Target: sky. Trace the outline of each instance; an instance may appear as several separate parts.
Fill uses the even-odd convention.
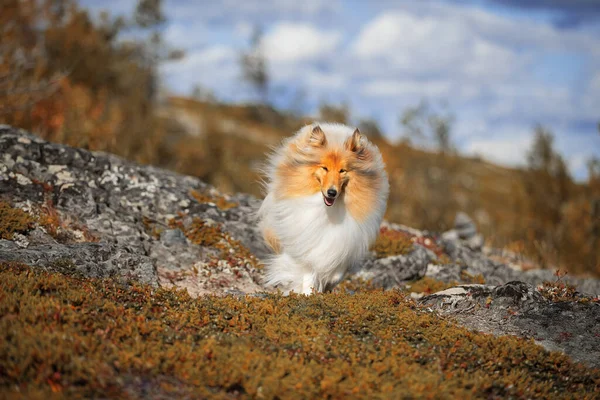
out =
[[[275,106],[286,109],[295,108],[315,116],[320,103],[348,104],[354,123],[363,118],[376,119],[390,141],[399,140],[403,133],[399,121],[402,111],[423,101],[454,115],[453,138],[460,153],[479,156],[506,166],[523,166],[536,124],[542,124],[554,133],[556,147],[564,156],[574,177],[581,180],[587,177],[586,161],[594,155],[600,158],[600,3],[594,0],[440,0],[436,1],[348,0],[223,0],[219,1],[165,0],[164,8],[168,21],[163,28],[164,38],[173,46],[185,50],[187,56],[180,61],[163,65],[160,70],[164,86],[173,93],[188,95],[196,85],[210,90],[223,102],[245,102],[256,99],[256,94],[242,79],[239,55],[248,48],[254,27],[263,29],[261,48],[267,58],[271,84],[270,97]],[[95,10],[106,8],[113,14],[131,14],[136,0],[83,0],[83,4]]]

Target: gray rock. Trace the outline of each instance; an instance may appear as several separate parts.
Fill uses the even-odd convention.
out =
[[[185,236],[184,232],[179,229],[169,229],[164,231],[160,235],[160,240],[165,246],[169,247],[175,245],[187,245],[187,239]]]
[[[583,362],[594,367],[600,367],[600,304],[595,302],[552,302],[546,299],[532,285],[515,281],[498,286],[484,285],[463,285],[424,297],[419,301],[441,314],[453,317],[458,323],[472,329],[496,335],[515,335],[532,339],[550,351],[560,351],[569,355],[576,361]]]
[[[499,285],[516,280],[525,282],[535,286],[547,281],[555,281],[557,278],[552,270],[543,269],[523,271],[516,270],[505,264],[492,260],[481,252],[473,250],[466,245],[455,241],[448,241],[441,237],[440,242],[446,252],[450,257],[455,265],[460,265],[461,271],[473,276],[481,275],[485,279],[486,283],[493,285]],[[570,276],[566,276],[560,279],[565,282],[577,287],[578,291],[588,295],[600,295],[600,280],[591,278],[585,278]],[[447,281],[446,277],[448,274],[443,267],[434,271],[430,271],[427,275],[438,280]],[[453,273],[456,271],[456,267],[452,267]],[[464,281],[459,278],[459,282]]]
[[[5,240],[0,240],[0,261],[17,261],[32,266],[41,267],[47,270],[96,278],[118,277],[127,280],[133,280],[157,286],[157,274],[154,261],[147,257],[130,253],[112,244],[104,243],[85,243],[40,245],[25,249],[20,247],[17,243]]]
[[[472,219],[464,212],[458,212],[455,218],[454,227],[450,230],[443,233],[442,238],[448,245],[457,244],[462,244],[475,251],[481,251],[484,244],[484,239],[482,235],[478,233],[476,225]]]
[[[421,278],[425,275],[429,263],[435,259],[435,255],[420,245],[415,245],[413,251],[406,255],[400,255],[377,259],[374,257],[369,258],[361,265],[359,270],[354,271],[355,275],[366,280],[370,280],[373,285],[388,289],[402,286],[407,282]]]
[[[467,240],[473,237],[477,234],[477,229],[475,224],[471,218],[467,214],[463,212],[458,212],[455,218],[454,224],[454,228],[458,234],[458,237],[463,240]]]
[[[197,202],[192,194],[193,190],[208,195],[221,196],[215,190],[200,180],[150,166],[138,165],[110,154],[89,151],[46,142],[26,132],[3,125],[0,129],[0,196],[7,197],[20,208],[35,210],[48,203],[55,207],[69,234],[67,240],[56,240],[38,229],[19,239],[22,249],[16,249],[5,243],[0,248],[0,260],[19,260],[37,266],[49,265],[58,260],[70,260],[78,271],[88,276],[127,275],[153,285],[179,283],[178,278],[187,277],[190,284],[197,284],[190,276],[207,276],[220,282],[219,291],[242,289],[260,290],[258,273],[250,264],[231,261],[217,263],[212,261],[220,254],[221,250],[191,243],[180,229],[171,229],[168,221],[181,215],[188,225],[196,218],[218,225],[234,240],[240,241],[257,254],[265,254],[265,249],[253,219],[253,210],[258,200],[241,193],[227,200],[239,205],[224,211],[212,203]],[[85,243],[84,231],[95,237],[98,243]]]

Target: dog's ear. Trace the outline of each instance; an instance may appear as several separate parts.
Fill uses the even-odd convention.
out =
[[[309,144],[315,147],[322,147],[326,145],[327,144],[327,140],[325,134],[321,128],[317,124],[312,130],[309,136],[308,140]]]
[[[345,142],[345,146],[347,150],[357,153],[360,153],[363,149],[364,145],[363,144],[363,138],[358,129],[355,129],[355,130],[350,138],[348,138]]]

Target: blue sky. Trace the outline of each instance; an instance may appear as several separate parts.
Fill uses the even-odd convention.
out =
[[[593,155],[600,157],[600,135],[596,127],[600,119],[600,7],[592,0],[425,1],[342,0],[223,0],[219,2],[180,0],[166,0],[164,9],[169,20],[163,34],[171,44],[186,51],[187,55],[182,61],[165,65],[161,71],[165,88],[175,93],[188,94],[196,84],[213,91],[220,100],[242,102],[253,99],[254,93],[242,80],[238,61],[240,52],[246,49],[254,26],[261,26],[265,32],[261,46],[268,59],[272,86],[272,101],[281,108],[291,107],[296,91],[304,92],[303,109],[313,115],[321,101],[347,103],[356,122],[360,118],[376,118],[391,141],[398,139],[403,133],[398,121],[401,111],[425,99],[432,104],[445,104],[455,116],[454,139],[463,154],[476,154],[503,165],[523,165],[535,124],[542,123],[555,133],[557,147],[567,160],[573,175],[580,180],[586,177],[586,160]],[[132,12],[135,0],[110,0],[102,2],[86,0],[84,4],[96,9],[107,8],[114,14]]]

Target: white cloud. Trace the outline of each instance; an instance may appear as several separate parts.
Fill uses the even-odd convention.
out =
[[[333,51],[340,41],[342,35],[338,32],[332,31],[327,32],[319,30],[309,24],[297,23],[283,22],[276,25],[262,40],[261,45],[264,50],[267,57],[270,61],[277,63],[293,63],[301,61],[309,60],[328,55]]]
[[[189,52],[183,60],[166,64],[161,68],[161,72],[172,89],[180,93],[188,93],[195,84],[200,84],[205,87],[217,91],[231,87],[233,85],[239,85],[239,79],[241,75],[237,61],[237,53],[233,48],[222,45],[216,45],[205,48]]]
[[[406,96],[416,97],[417,101],[421,97],[433,97],[437,98],[450,95],[451,89],[451,83],[447,81],[427,81],[423,82],[411,81],[381,80],[377,80],[366,83],[362,88],[363,94],[370,96],[393,96],[397,97]]]
[[[166,42],[170,45],[187,50],[193,48],[206,44],[207,42],[208,31],[202,24],[186,25],[179,23],[171,23],[165,30],[163,34]]]
[[[309,87],[314,88],[320,88],[326,90],[332,89],[337,90],[344,88],[347,82],[343,75],[339,74],[329,73],[322,73],[314,71],[307,75],[306,83]]]
[[[208,3],[203,1],[183,0],[166,0],[165,9],[170,17],[177,20],[213,21],[221,20],[228,23],[251,22],[261,25],[265,25],[270,21],[286,18],[305,19],[334,12],[340,8],[340,0],[305,0],[301,1],[291,0],[224,0]]]
[[[452,18],[446,15],[421,16],[405,11],[383,14],[368,23],[361,31],[352,45],[353,54],[360,59],[369,60],[374,58],[387,61],[391,66],[401,70],[415,73],[462,74],[468,77],[482,77],[486,79],[502,77],[506,77],[522,66],[526,58],[521,58],[511,50],[475,34],[462,18]]]
[[[523,131],[521,134],[499,135],[498,137],[482,138],[476,138],[470,141],[464,150],[468,154],[481,156],[486,159],[502,165],[512,167],[524,165],[527,151],[531,145],[532,141],[532,136],[530,132]]]

